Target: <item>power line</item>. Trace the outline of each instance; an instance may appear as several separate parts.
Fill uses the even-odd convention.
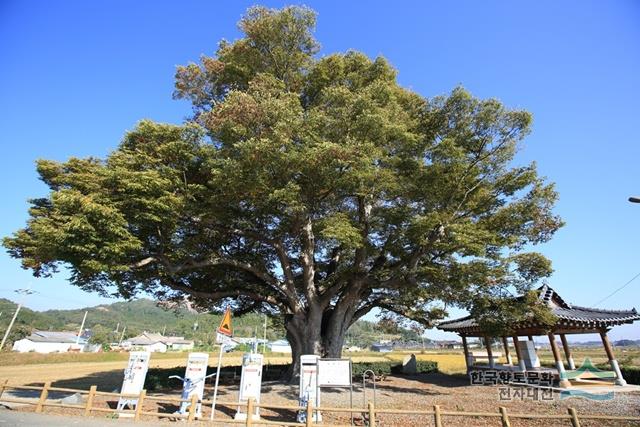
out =
[[[593,308],[606,300],[624,288],[631,283],[640,276],[640,272],[637,274],[627,282],[608,295],[604,298],[592,305]]]

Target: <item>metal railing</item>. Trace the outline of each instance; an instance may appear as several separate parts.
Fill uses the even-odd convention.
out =
[[[261,404],[250,399],[245,403],[217,401],[216,405],[236,408],[243,407],[247,416],[245,420],[223,419],[215,419],[206,421],[213,424],[237,424],[251,427],[260,425],[332,427],[350,427],[352,424],[332,424],[316,423],[312,414],[316,411],[332,413],[361,413],[369,426],[377,426],[380,414],[396,414],[420,416],[433,420],[436,427],[446,426],[442,417],[475,417],[500,419],[503,427],[511,427],[511,419],[531,419],[566,420],[574,427],[580,427],[580,420],[602,420],[631,422],[640,424],[640,416],[620,416],[589,414],[578,414],[574,408],[568,408],[568,414],[537,414],[509,413],[505,407],[499,407],[497,412],[443,411],[438,404],[427,410],[410,410],[378,408],[370,400],[365,408],[341,408],[324,406],[314,407],[311,401],[305,406]],[[93,412],[105,412],[125,414],[137,421],[143,416],[164,417],[183,419],[189,422],[196,420],[198,404],[211,405],[213,400],[199,399],[195,394],[189,399],[174,398],[166,396],[149,396],[144,389],[138,395],[129,395],[98,391],[95,385],[86,390],[57,387],[52,387],[50,381],[40,386],[10,385],[5,380],[0,386],[0,402],[35,405],[34,413],[42,413],[46,407],[55,407],[80,410],[87,417]],[[306,411],[306,419],[305,423],[262,419],[256,420],[251,416],[257,407],[269,410],[277,410]],[[95,406],[95,399],[99,396],[119,398],[124,397],[137,398],[138,402],[135,409],[119,410]],[[151,411],[144,411],[144,403],[148,401],[157,401],[180,404],[184,402],[189,402],[187,414]],[[77,404],[54,402],[49,397],[49,392],[62,392],[86,395],[86,403]],[[39,398],[24,398],[3,396],[4,392],[11,389],[16,390],[40,391]]]

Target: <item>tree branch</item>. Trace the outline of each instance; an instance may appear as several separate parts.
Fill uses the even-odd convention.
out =
[[[303,269],[303,285],[308,304],[315,300],[317,294],[314,281],[315,275],[315,261],[314,257],[315,249],[315,241],[311,219],[307,217],[304,224],[302,225],[300,234],[302,242],[302,250],[300,255],[300,259]]]
[[[222,291],[210,292],[196,290],[190,287],[181,284],[177,281],[172,279],[164,280],[164,281],[169,288],[202,298],[213,300],[218,300],[223,298],[245,296],[254,300],[277,306],[281,306],[280,302],[274,297],[253,292],[244,289],[242,290],[238,289]]]

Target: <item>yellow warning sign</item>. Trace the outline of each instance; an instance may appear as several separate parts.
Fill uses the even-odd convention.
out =
[[[232,330],[231,312],[230,308],[227,307],[227,308],[224,315],[220,325],[217,330],[219,333],[230,337],[233,335]]]

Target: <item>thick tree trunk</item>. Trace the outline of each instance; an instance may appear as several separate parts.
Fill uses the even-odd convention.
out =
[[[300,369],[300,356],[310,354],[323,355],[322,342],[322,319],[321,314],[317,313],[301,313],[297,315],[290,315],[285,318],[285,323],[286,337],[289,342],[292,349],[292,362],[289,369],[285,374],[285,379],[291,383],[297,382]]]
[[[344,310],[335,310],[325,311],[322,316],[311,314],[307,315],[291,316],[285,319],[286,336],[292,348],[292,362],[290,368],[286,373],[284,379],[292,384],[298,381],[300,366],[300,355],[315,354],[325,358],[340,358],[347,330],[350,326],[354,310],[351,306]]]

